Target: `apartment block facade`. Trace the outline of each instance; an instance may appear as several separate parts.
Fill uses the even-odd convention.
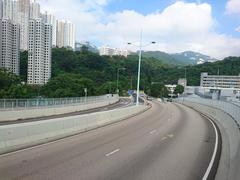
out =
[[[15,24],[14,24],[8,19],[1,19],[0,22],[0,68],[4,68],[16,74],[17,75],[19,75],[20,71],[20,53],[19,49],[20,43],[20,29],[19,25]]]
[[[29,21],[29,25],[28,50],[29,55],[28,56],[28,84],[33,85],[43,85],[47,83],[51,77],[51,58],[52,36],[52,26],[43,22],[42,19],[38,18],[40,19],[33,19]]]
[[[50,24],[52,27],[52,46],[55,47],[57,46],[57,21],[55,16],[54,15],[47,12],[46,12],[40,16],[42,17],[44,23]]]
[[[69,21],[61,20],[62,21],[57,21],[57,47],[62,48],[62,47],[66,47],[74,49],[75,47],[75,25]]]

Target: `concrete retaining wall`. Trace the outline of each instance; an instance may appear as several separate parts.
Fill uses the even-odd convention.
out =
[[[220,109],[218,109],[214,107],[204,105],[193,102],[191,102],[185,101],[184,104],[195,109],[196,110],[214,119],[220,129],[222,137],[222,153],[218,169],[215,180],[239,180],[240,174],[240,132],[236,123],[234,119],[227,113]]]
[[[70,117],[60,118],[50,120],[19,124],[0,126],[0,154],[1,154],[40,144],[48,142],[79,133],[109,124],[119,121],[139,113],[145,111],[150,107],[143,105],[138,106],[134,106],[112,110],[111,111],[99,112],[90,114],[74,116]]]
[[[103,101],[96,102],[83,104],[77,104],[53,107],[46,107],[35,109],[28,109],[14,110],[4,111],[0,111],[0,122],[7,121],[14,121],[22,119],[34,118],[48,116],[63,114],[68,113],[85,110],[92,109],[113,104],[119,101],[119,97],[118,96],[116,97],[108,97],[110,98]]]

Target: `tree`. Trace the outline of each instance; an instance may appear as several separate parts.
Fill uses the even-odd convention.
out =
[[[20,53],[20,75],[22,79],[26,82],[27,80],[27,75],[28,61],[28,51],[24,51]]]
[[[158,83],[154,83],[156,84],[152,84],[150,88],[150,95],[154,97],[162,97],[160,98],[164,97],[168,97],[169,92],[165,86],[164,84]]]
[[[44,97],[51,97],[55,98],[62,97],[75,97],[84,96],[84,88],[87,88],[88,90],[88,95],[96,95],[96,86],[94,86],[94,82],[92,80],[85,78],[81,77],[81,75],[75,74],[69,74],[65,73],[67,74],[63,74],[51,79],[48,84],[43,87],[42,86],[41,93]]]
[[[127,57],[113,56],[115,57],[104,56],[100,56],[96,53],[89,51],[75,52],[69,49],[63,48],[52,48],[52,77],[47,85],[41,86],[31,86],[20,83],[27,80],[27,51],[21,53],[21,76],[19,77],[5,70],[0,70],[0,98],[17,98],[36,97],[40,96],[45,97],[63,97],[84,96],[84,88],[88,88],[88,95],[99,95],[116,92],[116,84],[117,68],[126,68],[126,71],[120,73],[119,80],[119,85],[120,93],[123,94],[129,89],[136,89],[137,84],[138,62],[138,55],[131,55]],[[140,89],[145,91],[148,94],[157,97],[168,97],[168,91],[164,85],[167,84],[176,84],[179,78],[183,78],[185,74],[185,67],[181,66],[175,66],[166,64],[166,60],[161,60],[150,57],[143,57],[142,61]],[[198,86],[200,83],[200,76],[201,72],[207,72],[210,74],[217,74],[217,70],[220,69],[220,75],[238,75],[240,72],[240,57],[229,57],[222,61],[211,63],[207,63],[195,66],[191,65],[187,66],[187,78],[189,86]],[[182,88],[178,87],[176,93],[181,93],[183,92]],[[158,82],[161,84],[151,84],[151,82]]]
[[[184,86],[180,85],[177,85],[176,90],[175,88],[174,94],[178,95],[179,94],[183,94],[184,90]]]

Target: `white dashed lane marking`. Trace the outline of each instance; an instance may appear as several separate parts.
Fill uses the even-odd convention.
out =
[[[117,149],[105,155],[107,157],[108,157],[120,151],[120,149]]]

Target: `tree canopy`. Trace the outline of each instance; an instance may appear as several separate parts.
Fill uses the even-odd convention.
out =
[[[137,82],[138,60],[138,55],[131,55],[126,58],[121,56],[112,56],[114,57],[103,56],[90,52],[86,49],[81,52],[75,52],[71,50],[63,48],[54,48],[52,51],[52,77],[49,82],[49,83],[44,86],[29,86],[21,82],[26,82],[27,78],[27,51],[21,53],[21,59],[20,78],[4,70],[0,70],[0,98],[11,98],[44,97],[63,97],[84,96],[84,88],[88,88],[88,95],[99,95],[109,93],[115,93],[117,84],[117,72],[118,68],[126,68],[126,71],[120,71],[119,78],[119,84],[120,94],[125,94],[130,89],[136,89]],[[200,76],[201,72],[207,72],[210,74],[217,74],[219,68],[220,74],[227,75],[238,75],[240,72],[240,57],[229,57],[222,61],[193,66],[173,66],[151,57],[144,57],[142,61],[140,89],[155,97],[164,97],[167,93],[163,87],[166,84],[177,84],[178,79],[185,77],[185,67],[187,70],[187,75],[188,85],[193,86],[198,86],[200,83]],[[177,93],[182,91],[179,86]]]

